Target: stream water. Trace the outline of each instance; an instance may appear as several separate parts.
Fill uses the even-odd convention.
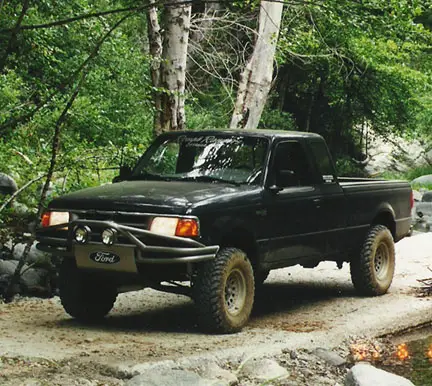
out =
[[[379,366],[377,366],[383,369],[410,379],[416,386],[432,386],[432,325],[409,333],[394,337],[391,339],[395,347],[395,359]]]

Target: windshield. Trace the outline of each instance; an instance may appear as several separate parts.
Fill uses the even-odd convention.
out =
[[[135,169],[131,179],[150,179],[187,180],[207,182],[223,182],[237,184],[261,184],[262,173],[268,146],[268,139],[256,137],[230,136],[192,135],[180,135],[182,136],[168,138],[158,145],[150,147]]]

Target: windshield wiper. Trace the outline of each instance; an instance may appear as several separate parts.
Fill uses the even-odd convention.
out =
[[[231,184],[237,186],[241,185],[241,183],[230,180],[227,180],[211,176],[203,175],[199,176],[187,176],[179,178],[179,180],[186,181],[210,182],[215,182]]]

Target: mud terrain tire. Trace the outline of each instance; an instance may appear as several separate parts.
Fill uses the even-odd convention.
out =
[[[232,333],[240,331],[247,323],[253,306],[254,298],[254,275],[252,266],[245,253],[239,249],[233,248],[223,248],[219,252],[214,260],[204,263],[199,269],[197,277],[193,287],[194,291],[194,298],[197,311],[199,324],[201,328],[207,331],[218,333]]]
[[[362,248],[359,258],[352,260],[350,266],[352,283],[356,289],[361,295],[370,296],[376,296],[385,294],[392,283],[395,267],[395,254],[394,241],[391,233],[388,228],[382,225],[375,225],[369,230]]]
[[[75,260],[65,258],[61,264],[59,278],[59,288],[61,303],[67,313],[80,321],[89,323],[97,321],[103,318],[112,308],[115,302],[117,296],[117,292],[116,288],[106,282],[95,276],[79,270],[76,266]]]

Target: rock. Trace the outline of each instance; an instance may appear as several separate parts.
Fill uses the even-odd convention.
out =
[[[408,140],[393,134],[383,136],[376,133],[369,127],[368,144],[368,154],[369,158],[365,169],[371,176],[378,175],[385,171],[396,171],[403,172],[412,169],[413,167],[425,165],[430,154],[427,149],[429,146],[416,140]]]
[[[411,184],[422,185],[432,185],[432,174],[428,175],[425,175],[417,178],[411,181]]]
[[[0,260],[0,275],[9,275],[7,276],[13,275],[18,264],[18,261],[10,260]]]
[[[5,292],[9,284],[11,276],[12,275],[6,274],[0,274],[0,294],[6,293]],[[11,288],[11,292],[14,294],[15,294],[19,293],[20,289],[18,284],[16,284]]]
[[[417,215],[417,216],[421,218],[425,216],[432,216],[432,202],[420,202],[415,204],[415,212]]]
[[[432,191],[428,191],[424,193],[421,200],[423,202],[428,202],[432,203]]]
[[[351,368],[345,378],[345,386],[368,386],[372,385],[387,386],[415,386],[412,382],[400,376],[376,368],[369,364],[365,363],[360,363]]]
[[[21,272],[19,283],[14,290],[14,293],[18,293],[30,295],[41,295],[46,296],[51,294],[50,281],[49,279],[50,271],[46,269],[30,267],[25,263]],[[0,260],[0,274],[1,280],[0,287],[3,291],[5,289],[19,262],[15,260]]]
[[[27,205],[14,201],[13,201],[11,205],[14,210],[14,214],[16,215],[20,215],[20,216],[28,214],[30,210],[29,209]]]
[[[13,178],[6,174],[2,173],[0,173],[0,195],[10,195],[14,193],[18,190],[18,187],[16,183]]]
[[[225,383],[228,385],[238,384],[238,380],[236,376],[229,371],[221,368],[215,362],[211,362],[206,365],[199,371],[201,376],[207,379],[212,380],[218,380]]]
[[[288,376],[289,374],[287,370],[281,366],[275,361],[270,359],[250,359],[242,366],[241,370],[241,374],[244,376],[261,381],[267,381]]]
[[[322,359],[329,364],[335,366],[341,366],[345,364],[346,364],[346,360],[342,358],[337,354],[333,352],[323,348],[318,348],[313,351],[313,354]]]
[[[142,374],[135,376],[126,382],[126,386],[200,386],[217,385],[217,383],[204,379],[195,373],[183,370],[165,369],[152,369],[154,370],[149,370]]]
[[[413,190],[413,195],[414,201],[415,201],[419,202],[422,201],[423,193],[417,190]]]
[[[41,268],[35,268],[23,268],[21,276],[20,283],[25,289],[27,291],[33,292],[34,290],[39,291],[43,291],[47,284],[47,280],[49,272],[45,269]]]
[[[35,266],[51,266],[51,255],[38,250],[36,247],[37,242],[34,242],[31,247],[29,253],[27,257],[27,263],[31,264],[35,264]],[[26,245],[25,243],[20,243],[15,245],[13,252],[13,259],[18,260],[21,258],[24,252]]]

